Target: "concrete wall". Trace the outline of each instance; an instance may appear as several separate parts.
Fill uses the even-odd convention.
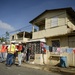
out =
[[[47,14],[47,16],[45,20],[45,27],[46,29],[51,28],[51,27],[50,23],[51,25],[51,19],[54,17],[58,17],[58,26],[60,26],[65,25],[66,21],[66,12],[64,11],[54,11],[56,12],[51,12]]]
[[[62,36],[58,37],[48,38],[46,39],[47,45],[52,46],[52,40],[59,40],[60,42],[60,47],[68,47],[68,36]],[[65,40],[66,40],[66,41],[65,42]]]
[[[75,65],[73,65],[73,61],[75,61],[75,60],[73,60],[73,54],[72,53],[67,53],[67,52],[65,52],[58,55],[57,54],[53,54],[53,52],[50,53],[50,65],[60,65],[61,66],[60,59],[61,59],[61,57],[65,56],[66,57],[65,63],[66,62],[66,65],[68,68],[69,66],[75,66]],[[75,63],[74,64],[75,64]]]
[[[74,66],[75,68],[75,53],[71,52],[73,53],[69,53],[68,60],[69,66]]]
[[[10,36],[10,39],[12,41],[12,38],[14,36],[14,39],[16,42],[27,42],[29,40],[29,38],[26,38],[24,36],[22,38],[18,38],[17,33],[13,35]],[[24,34],[25,35],[25,34]]]
[[[50,64],[50,59],[49,61],[50,53],[47,49],[46,54],[35,54],[35,58],[34,63],[37,64],[42,64],[40,65],[46,64]]]
[[[67,25],[73,30],[75,30],[75,23],[74,19],[70,18],[72,17],[67,14],[66,21],[66,25]]]
[[[66,56],[67,60],[67,62],[65,59],[66,65],[67,67],[72,66],[74,66],[75,68],[75,53],[69,53],[65,52],[60,54],[56,54],[53,52],[48,52],[48,53],[44,55],[44,63],[43,62],[43,55],[41,54],[35,54],[35,57],[34,64],[39,64],[43,65],[45,62],[45,64],[52,65],[61,65],[60,60],[62,56]]]
[[[73,23],[71,22],[70,22],[69,18],[71,17],[68,17],[66,11],[64,10],[59,10],[61,11],[49,12],[41,16],[37,19],[36,20],[34,24],[39,20],[38,24],[39,22],[40,24],[40,22],[44,17],[45,21],[45,29],[40,31],[34,32],[33,31],[33,35],[32,39],[34,39],[46,37],[52,37],[56,36],[65,35],[71,32],[73,28],[74,30],[75,28],[75,27]],[[58,26],[54,27],[51,27],[51,18],[53,17],[58,17]],[[69,28],[66,27],[69,26]],[[43,24],[42,27],[44,26]]]
[[[40,31],[36,32],[33,33],[33,38],[32,39],[42,38],[47,37],[45,38],[51,37],[64,35],[69,34],[67,33],[71,32],[71,29],[68,29],[67,26],[61,26],[53,28]]]

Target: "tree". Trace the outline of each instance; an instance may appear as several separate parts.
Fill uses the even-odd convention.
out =
[[[6,38],[5,36],[6,42],[8,42],[9,38],[9,34],[10,33],[6,32]]]
[[[0,37],[0,42],[4,42],[5,40],[5,38],[4,37]]]

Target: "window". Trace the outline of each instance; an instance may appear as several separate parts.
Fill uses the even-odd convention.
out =
[[[12,36],[12,40],[14,40],[14,36]]]
[[[52,47],[60,47],[60,41],[58,40],[52,40]]]
[[[59,26],[58,25],[58,17],[55,17],[51,18],[51,27]]]

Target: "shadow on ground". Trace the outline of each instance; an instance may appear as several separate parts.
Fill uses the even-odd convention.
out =
[[[73,73],[63,72],[59,71],[61,72],[55,72],[58,73],[62,75],[75,75],[75,73]]]
[[[71,73],[66,71],[66,72],[59,70],[61,69],[55,69],[53,68],[48,70],[54,73],[57,73],[63,75],[75,75],[75,73]]]

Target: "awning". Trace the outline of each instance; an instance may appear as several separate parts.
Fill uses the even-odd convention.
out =
[[[46,42],[45,38],[40,38],[42,39],[32,39],[27,42],[34,42],[38,41],[42,42]]]

